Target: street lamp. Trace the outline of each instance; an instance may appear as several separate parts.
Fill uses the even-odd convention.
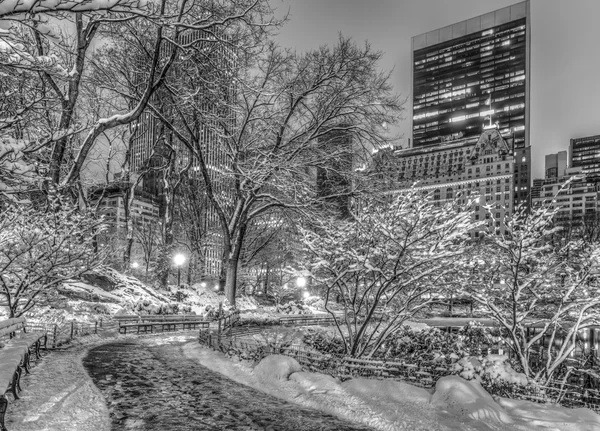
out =
[[[301,276],[302,277],[298,277],[296,281],[297,286],[301,288],[305,287],[307,282],[306,278]]]
[[[185,260],[185,256],[182,254],[177,254],[173,257],[173,261],[176,266],[177,266],[178,270],[178,286],[180,286],[180,278],[181,266],[184,264]]]
[[[139,267],[139,263],[137,262],[133,262],[131,265],[131,266],[133,269],[137,269]]]
[[[304,291],[303,295],[304,299],[308,299],[310,296],[310,292],[306,291]]]

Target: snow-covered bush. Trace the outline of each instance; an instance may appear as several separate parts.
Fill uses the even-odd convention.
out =
[[[497,322],[518,365],[518,369],[536,381],[545,382],[564,377],[564,364],[570,357],[577,345],[579,331],[598,325],[598,316],[600,312],[600,280],[597,276],[600,253],[600,244],[564,238],[559,235],[561,228],[552,222],[557,210],[548,201],[547,205],[534,209],[520,208],[511,216],[503,220],[504,235],[490,235],[464,256],[465,267],[457,271],[460,277],[470,278],[461,282],[461,295],[467,295],[492,318]],[[537,323],[534,331],[530,330],[532,323]],[[552,339],[550,343],[541,343],[546,339]]]
[[[511,365],[507,355],[489,355],[486,357],[477,357],[469,356],[461,359],[452,365],[452,372],[467,380],[476,380],[491,393],[502,396],[510,396],[516,390],[520,392],[527,392],[530,381],[525,374],[515,371]]]
[[[326,354],[331,354],[344,355],[345,350],[343,341],[336,337],[333,337],[326,333],[311,328],[307,328],[303,337],[303,343],[319,352]]]
[[[454,264],[461,257],[467,244],[468,232],[477,226],[459,200],[438,207],[424,191],[413,188],[399,192],[393,199],[383,201],[371,196],[361,198],[361,208],[346,220],[333,219],[315,221],[313,226],[302,230],[304,244],[308,258],[307,268],[311,270],[311,278],[325,293],[325,307],[330,311],[328,304],[332,301],[343,303],[346,314],[359,317],[344,321],[344,333],[348,334],[345,352],[357,357],[379,350],[411,316],[429,306],[433,300],[432,292],[444,293],[439,281],[456,268]],[[379,319],[383,308],[387,319]],[[342,328],[338,327],[341,337]]]

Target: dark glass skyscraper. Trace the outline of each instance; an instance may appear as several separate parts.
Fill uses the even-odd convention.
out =
[[[600,135],[572,139],[570,140],[569,157],[569,167],[575,168],[580,166],[582,169],[582,173],[587,175],[591,180],[596,182],[600,181]]]
[[[504,137],[514,137],[514,146],[518,148],[529,146],[529,66],[530,62],[529,1],[526,1],[417,36],[412,39],[413,71],[413,115],[412,119],[413,147],[441,145],[460,138],[476,141],[485,129],[497,128]]]

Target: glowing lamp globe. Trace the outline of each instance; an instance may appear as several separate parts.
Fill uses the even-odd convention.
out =
[[[298,277],[297,281],[296,282],[297,286],[302,288],[306,286],[307,281],[305,277]]]
[[[176,266],[182,266],[185,261],[185,256],[182,254],[178,254],[173,257],[173,261]]]
[[[307,291],[306,290],[303,294],[304,299],[306,299],[310,297],[310,293]]]

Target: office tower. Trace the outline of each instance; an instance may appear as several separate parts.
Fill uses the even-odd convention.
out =
[[[567,151],[562,151],[555,154],[550,154],[545,156],[545,178],[547,179],[560,177],[564,176],[567,168]]]
[[[412,140],[414,148],[435,147],[443,148],[458,141],[475,145],[484,131],[495,129],[509,142],[515,161],[516,192],[514,196],[515,204],[529,203],[530,166],[529,147],[530,38],[529,23],[529,0],[413,37],[412,42],[412,81],[413,95]]]
[[[593,136],[571,139],[569,149],[569,166],[574,168],[581,167],[582,169],[582,173],[588,176],[592,181],[600,181],[600,135]]]
[[[353,137],[351,133],[343,129],[343,124],[340,130],[335,130],[331,131],[319,138],[318,143],[319,147],[324,147],[330,156],[327,161],[317,168],[316,175],[316,190],[317,196],[323,204],[324,208],[341,218],[345,218],[350,217],[352,184],[351,174],[353,165]]]

